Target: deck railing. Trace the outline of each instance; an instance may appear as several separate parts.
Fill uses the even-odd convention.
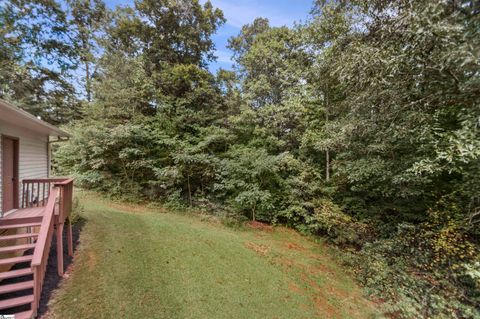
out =
[[[66,218],[68,218],[72,208],[73,184],[73,179],[63,178],[53,178],[49,179],[23,179],[23,191],[21,204],[22,208],[37,207],[42,207],[46,205],[51,191],[53,187],[57,187],[60,189],[59,200],[59,209],[58,213],[60,222],[64,222]]]
[[[66,179],[59,182],[54,183],[55,187],[59,187],[60,191],[59,198],[59,222],[62,223],[68,218],[72,210],[73,200],[73,179]]]
[[[32,304],[33,318],[35,317],[39,306],[42,291],[44,283],[48,260],[52,244],[53,236],[56,236],[57,269],[59,276],[63,276],[64,271],[63,262],[64,258],[63,239],[63,232],[65,227],[67,232],[68,255],[73,256],[72,224],[69,217],[72,209],[73,189],[73,179],[63,178],[54,178],[52,179],[25,179],[22,181],[23,185],[23,193],[20,201],[21,207],[27,209],[24,211],[37,211],[33,228],[40,229],[35,231],[35,236],[38,236],[33,249],[34,249],[31,261],[31,270],[33,274],[33,293]],[[23,217],[19,214],[16,218],[8,219],[19,227],[27,227],[27,231],[31,233],[30,222],[24,221],[30,217]],[[40,225],[37,218],[41,218]],[[31,209],[35,207],[39,207],[36,209]],[[21,208],[18,213],[22,212]]]
[[[38,207],[45,206],[51,190],[55,183],[63,182],[67,180],[66,178],[53,178],[49,179],[25,179],[21,182],[23,183],[22,192],[21,207],[23,208]]]
[[[32,308],[36,314],[37,308],[38,310],[48,260],[51,245],[54,232],[55,210],[56,203],[60,193],[60,187],[54,187],[49,193],[49,195],[41,225],[38,238],[35,247],[31,264],[34,277],[34,302]]]

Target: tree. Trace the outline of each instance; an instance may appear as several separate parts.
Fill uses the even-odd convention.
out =
[[[28,111],[54,124],[63,123],[79,116],[79,107],[75,94],[75,88],[70,82],[70,72],[76,68],[76,57],[74,48],[70,40],[67,17],[60,4],[55,1],[22,1],[12,0],[3,3],[0,7],[0,23],[2,27],[0,33],[0,63],[1,67],[0,76],[0,97],[12,100],[18,103]]]
[[[147,58],[149,72],[160,72],[167,64],[190,64],[205,67],[207,62],[214,59],[213,51],[214,45],[210,37],[224,21],[223,14],[219,9],[214,9],[208,0],[202,7],[197,0],[182,0],[178,1],[168,0],[157,1],[149,0],[144,0],[135,2],[135,11],[129,17],[124,16],[121,24],[117,22],[115,33],[120,42],[127,46],[133,42],[137,48],[137,53],[142,52]]]
[[[270,29],[269,20],[265,18],[257,18],[250,24],[244,25],[241,30],[239,35],[228,40],[228,48],[233,51],[233,56],[236,62],[240,65],[244,56],[250,49],[256,37],[260,34]]]
[[[81,62],[84,66],[85,75],[84,78],[84,87],[87,101],[92,102],[92,77],[95,72],[90,69],[95,65],[97,52],[99,47],[98,40],[101,36],[104,26],[107,22],[108,12],[103,1],[99,0],[68,0],[67,3],[69,8],[69,12],[71,16],[69,23],[74,29],[74,37],[79,41],[75,41],[75,49],[78,53]]]
[[[242,84],[242,92],[246,101],[254,108],[259,108],[269,104],[277,105],[291,96],[298,93],[299,88],[305,85],[304,71],[309,67],[309,57],[303,49],[301,39],[300,30],[293,30],[286,27],[276,28],[269,27],[267,19],[258,18],[250,25],[245,25],[239,35],[229,39],[229,47],[233,51]]]
[[[228,198],[232,206],[236,207],[241,212],[249,212],[253,221],[258,219],[265,220],[271,219],[271,210],[275,209],[279,199],[275,196],[278,191],[278,187],[281,182],[279,174],[279,164],[281,160],[281,156],[270,155],[264,150],[260,148],[238,146],[233,148],[226,154],[227,156],[221,163],[217,178],[218,182],[213,186],[219,195]]]

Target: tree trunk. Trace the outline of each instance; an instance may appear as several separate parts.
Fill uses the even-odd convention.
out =
[[[328,182],[330,179],[330,156],[328,148],[326,151],[326,181]]]
[[[85,33],[80,35],[82,48],[81,58],[83,61],[85,65],[85,88],[87,100],[89,102],[91,102],[91,77],[89,56],[90,50],[89,41],[89,37],[88,33]]]
[[[326,181],[329,182],[330,178],[330,155],[328,147],[327,147],[325,156],[326,160],[325,172],[326,174]],[[325,95],[325,124],[327,125],[329,121],[329,119],[328,98],[326,94]]]
[[[85,65],[86,75],[85,73],[86,79],[85,77],[86,83],[86,89],[87,101],[90,102],[91,102],[91,83],[90,68],[88,60],[85,61]]]
[[[187,175],[187,179],[188,193],[190,206],[192,206],[192,197],[191,192],[190,177],[191,176]]]

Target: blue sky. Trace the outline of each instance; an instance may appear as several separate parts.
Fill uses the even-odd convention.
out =
[[[268,18],[272,26],[280,26],[285,25],[292,26],[294,22],[307,19],[310,10],[312,6],[313,0],[211,0],[212,4],[222,10],[227,21],[217,32],[213,37],[216,48],[217,62],[213,63],[209,66],[210,70],[214,72],[220,68],[231,69],[232,65],[231,57],[231,53],[226,47],[228,39],[232,36],[237,35],[244,24],[250,23],[257,17],[263,17]],[[134,1],[124,0],[106,0],[107,5],[113,8],[117,5],[131,5]],[[199,0],[203,3],[207,0]]]

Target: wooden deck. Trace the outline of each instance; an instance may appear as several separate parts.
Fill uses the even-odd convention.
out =
[[[41,207],[33,207],[16,209],[13,211],[2,217],[2,220],[14,219],[25,218],[30,218],[43,217],[43,216],[45,212],[45,207],[43,206],[39,206]],[[55,217],[58,217],[59,213],[59,205],[57,202],[55,206],[55,212],[54,210]]]
[[[3,220],[13,219],[22,218],[41,217],[44,215],[45,207],[32,207],[30,208],[26,208],[18,209],[14,211],[3,217]]]
[[[69,256],[73,256],[72,229],[69,217],[72,207],[73,179],[37,179],[23,180],[23,191],[21,201],[21,208],[9,212],[0,219],[0,267],[8,266],[8,269],[0,270],[0,282],[4,279],[15,280],[15,283],[0,284],[0,313],[15,313],[19,306],[30,309],[25,312],[17,312],[15,318],[35,318],[38,310],[41,295],[51,246],[53,237],[56,236],[57,254],[57,271],[59,276],[63,276],[63,231],[66,227],[68,251]],[[20,297],[16,294],[20,291],[27,295]],[[14,265],[21,268],[13,270],[9,269]]]

